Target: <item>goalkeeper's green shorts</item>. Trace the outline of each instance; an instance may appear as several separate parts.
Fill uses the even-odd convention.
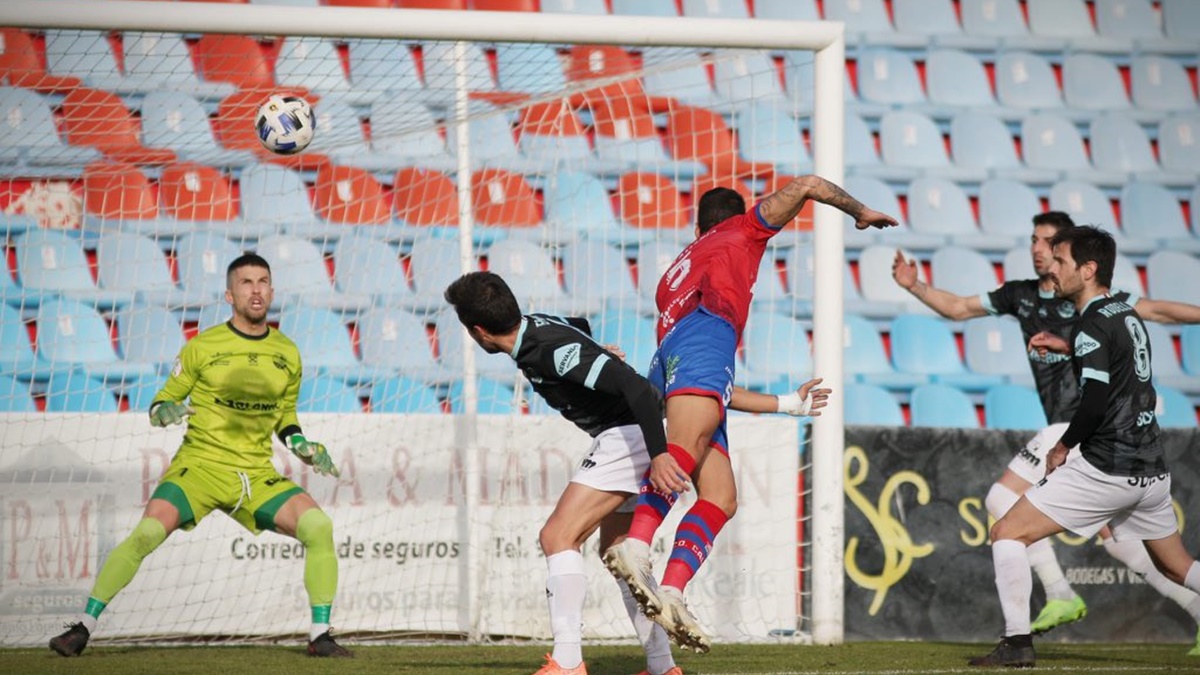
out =
[[[303,493],[303,489],[277,472],[273,467],[255,470],[239,470],[190,459],[176,458],[162,477],[151,498],[167,500],[179,510],[179,526],[188,531],[214,510],[222,510],[248,530],[256,534],[264,530],[275,530],[275,517],[280,508],[294,495]]]

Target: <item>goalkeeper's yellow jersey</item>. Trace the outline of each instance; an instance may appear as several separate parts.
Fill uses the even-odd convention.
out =
[[[268,468],[272,452],[272,435],[291,426],[298,426],[296,407],[302,374],[300,353],[293,342],[277,330],[271,329],[262,337],[245,335],[226,323],[205,330],[188,342],[177,357],[168,381],[155,398],[155,402],[166,401],[181,402],[188,398],[195,413],[190,416],[184,439],[176,457],[216,463],[240,469]]]

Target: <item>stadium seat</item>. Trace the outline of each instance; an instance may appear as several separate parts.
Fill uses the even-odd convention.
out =
[[[257,224],[241,220],[238,216],[236,203],[227,177],[211,167],[189,162],[181,162],[164,167],[159,180],[160,202],[167,214],[195,229],[205,229],[233,239],[252,240],[263,232]]]
[[[776,172],[793,175],[811,174],[813,165],[797,120],[783,105],[769,101],[752,100],[738,107],[734,120],[737,131],[741,155],[752,164],[772,164]]]
[[[504,91],[541,95],[561,93],[569,87],[558,55],[553,46],[545,44],[504,42],[496,45],[496,57],[497,79],[499,88]]]
[[[76,367],[103,381],[123,380],[140,375],[153,373],[155,369],[146,364],[123,361],[115,352],[108,326],[98,313],[90,307],[69,299],[53,299],[42,303],[37,312],[38,339],[38,358],[59,375]]]
[[[461,380],[464,371],[463,360],[463,345],[466,340],[475,352],[475,364],[478,375],[482,378],[488,378],[504,381],[511,381],[517,372],[516,364],[508,354],[488,354],[469,337],[453,310],[443,310],[437,316],[435,322],[438,349],[437,370],[427,381],[453,382]]]
[[[520,161],[528,166],[554,166],[550,174],[567,169],[586,171],[597,175],[616,176],[623,172],[628,163],[621,161],[604,161],[593,153],[583,124],[563,99],[546,102],[534,103],[520,111],[518,126],[520,136],[518,145],[523,156]],[[500,165],[494,162],[488,163],[492,165]]]
[[[793,390],[809,379],[813,372],[813,362],[805,324],[790,316],[762,310],[752,310],[747,323],[743,338],[744,368],[738,368],[737,383],[748,388],[761,391]]]
[[[675,261],[686,243],[679,241],[672,241],[661,238],[654,241],[643,243],[638,249],[636,257],[637,271],[637,287],[639,295],[649,308],[655,307],[655,298],[658,285],[661,279]]]
[[[228,264],[242,254],[242,250],[228,239],[214,233],[197,232],[183,235],[176,243],[175,249],[177,272],[180,287],[186,293],[207,296],[213,300],[222,299],[226,288],[226,272]]]
[[[1139,298],[1145,297],[1146,293],[1142,279],[1134,262],[1127,256],[1118,251],[1114,264],[1113,280],[1111,288],[1128,292]]]
[[[912,427],[962,428],[979,428],[979,418],[973,404],[966,394],[957,388],[941,384],[933,384],[919,386],[912,391],[910,406]]]
[[[13,243],[16,255],[16,269],[21,286],[24,290],[24,299],[26,306],[35,307],[43,300],[60,295],[106,310],[121,306],[132,300],[128,293],[96,288],[85,253],[79,241],[61,232],[44,229],[29,230],[18,236]]]
[[[201,80],[195,72],[189,52],[182,35],[173,33],[144,32],[128,31],[123,34],[123,50],[125,71],[128,75],[156,82],[158,91],[174,91],[186,94],[207,103],[214,103],[234,92],[236,88],[232,83]]]
[[[924,49],[927,45],[927,37],[922,35],[913,35],[898,33],[893,25],[883,0],[825,0],[824,5],[824,19],[831,21],[843,21],[846,25],[846,41],[849,46],[877,45],[908,49]]]
[[[493,168],[530,175],[548,172],[554,168],[555,162],[553,157],[533,158],[522,153],[515,140],[509,115],[485,104],[476,103],[472,105],[469,124],[470,144],[470,159],[473,166]],[[457,134],[449,133],[448,144],[452,154],[458,155]]]
[[[320,241],[335,240],[343,228],[339,225],[333,225],[321,222],[310,202],[309,193],[303,178],[298,172],[270,164],[259,164],[244,169],[239,177],[241,220],[245,232],[237,238],[254,240],[284,231],[290,235]]]
[[[786,264],[782,270],[780,265],[782,261],[777,258],[777,249],[768,248],[760,261],[758,272],[752,291],[751,310],[756,311],[785,312],[787,316],[801,316],[792,298],[788,296],[782,272],[786,273]]]
[[[908,167],[885,165],[880,158],[872,131],[861,116],[848,112],[845,121],[844,135],[845,145],[845,159],[849,177],[869,177],[896,183],[906,183],[916,177],[917,173]]]
[[[612,0],[612,11],[614,15],[627,16],[643,16],[674,17],[679,16],[674,0]]]
[[[1196,40],[1200,39],[1200,6],[1189,0],[1162,0],[1160,4],[1163,18],[1162,22],[1167,37],[1185,40],[1194,45]]]
[[[369,382],[375,378],[390,375],[388,371],[365,367],[356,356],[349,331],[338,315],[326,309],[297,304],[285,306],[280,316],[279,330],[296,344],[302,359],[307,380],[312,374],[323,374],[352,384]]]
[[[960,7],[962,23],[966,34],[999,40],[1002,48],[1017,50],[1062,51],[1062,42],[1055,39],[1031,35],[1025,17],[1025,13],[1018,0],[961,0]]]
[[[645,90],[649,95],[674,98],[683,104],[706,108],[726,114],[730,109],[730,102],[726,97],[717,93],[711,81],[708,62],[693,49],[669,47],[645,47],[642,51]]]
[[[618,180],[617,194],[619,215],[623,222],[636,229],[646,228],[676,230],[684,228],[688,225],[687,214],[681,195],[672,181],[662,175],[650,173],[627,173]]]
[[[618,345],[626,354],[625,361],[640,374],[646,375],[657,347],[655,319],[639,313],[632,306],[615,309],[609,309],[593,318],[590,323],[594,339],[602,345]]]
[[[185,344],[181,323],[173,313],[163,307],[140,304],[128,307],[118,312],[115,318],[121,356],[128,362],[149,365],[164,375]]]
[[[847,248],[860,249],[876,243],[901,245],[916,250],[933,250],[945,243],[944,237],[915,233],[909,225],[902,210],[895,190],[878,178],[859,175],[851,175],[846,178],[845,187],[847,191],[865,204],[871,204],[872,208],[896,217],[900,225],[883,230],[857,230],[854,226],[854,221],[848,215],[844,217],[844,241]]]
[[[908,221],[913,232],[946,238],[955,237],[977,238],[981,237],[969,199],[961,187],[945,178],[921,177],[912,182],[907,191]]]
[[[393,182],[393,205],[396,224],[386,229],[383,234],[390,240],[408,241],[423,234],[438,233],[457,236],[451,228],[457,228],[459,222],[457,189],[453,181],[445,175],[434,170],[410,167],[398,171]]]
[[[308,88],[319,94],[332,96],[351,105],[368,105],[378,96],[378,92],[360,92],[352,87],[338,55],[335,43],[331,40],[314,37],[289,36],[283,41],[274,63],[275,78],[279,86],[294,89]]]
[[[134,377],[128,380],[108,384],[110,390],[118,393],[126,402],[126,411],[145,414],[149,409],[155,398],[166,382],[166,375],[153,374]]]
[[[29,332],[18,310],[6,304],[0,304],[0,374],[19,377],[26,380],[47,376],[46,364],[37,359],[31,345]],[[0,397],[5,392],[0,391]]]
[[[995,84],[998,100],[1001,105],[1027,111],[1054,111],[1067,115],[1073,120],[1087,119],[1088,112],[1066,110],[1058,81],[1049,63],[1038,55],[1024,51],[1010,51],[1002,54],[997,60],[994,67]]]
[[[191,51],[198,74],[205,80],[213,82],[228,82],[240,90],[258,90],[260,97],[269,93],[275,88],[275,81],[265,54],[256,40],[248,35],[207,34],[200,37]],[[306,90],[297,90],[302,96]]]
[[[1131,238],[1156,240],[1160,248],[1200,254],[1200,240],[1189,231],[1179,199],[1169,190],[1161,185],[1134,181],[1127,184],[1121,190],[1120,203],[1123,231]]]
[[[1038,196],[1028,184],[1008,179],[991,179],[981,184],[978,200],[979,217],[981,230],[988,235],[1010,238],[1014,243],[1023,243],[1027,241],[1032,232],[1032,216],[1043,210]]]
[[[904,416],[899,403],[895,397],[885,389],[876,385],[850,383],[844,386],[844,421],[846,425],[881,426],[905,426]]]
[[[201,332],[229,321],[231,317],[231,309],[228,303],[221,301],[208,304],[202,307],[197,316],[197,330]]]
[[[337,379],[323,374],[313,376],[305,376],[301,382],[296,412],[305,413],[362,413],[363,409],[356,390]]]
[[[901,308],[904,313],[929,315],[933,312],[913,297],[910,293],[899,286],[892,277],[891,271],[897,247],[885,245],[873,245],[865,248],[860,252],[858,269],[863,298],[868,301],[893,303]],[[923,281],[927,281],[922,265],[917,265],[918,278]],[[906,250],[902,250],[906,258],[911,260],[915,257]]]
[[[420,317],[402,310],[379,307],[362,314],[357,325],[360,345],[364,364],[381,372],[412,377],[427,382],[438,371],[433,362],[433,353],[425,323]]]
[[[314,196],[315,208],[319,216],[328,223],[343,226],[355,226],[361,231],[384,230],[391,221],[391,206],[381,184],[371,173],[361,168],[328,164],[318,171]]]
[[[198,307],[212,300],[211,295],[202,291],[185,291],[177,287],[171,275],[170,263],[158,245],[148,238],[132,234],[114,232],[101,235],[97,243],[97,278],[100,288],[116,293],[123,293],[129,301],[136,298],[141,303],[172,309],[187,307]]]
[[[284,235],[273,235],[262,239],[258,243],[256,251],[272,265],[272,285],[275,290],[274,308],[285,308],[301,303],[313,308],[325,308],[344,313],[360,312],[371,305],[371,297],[363,295],[338,292],[332,285],[323,255],[319,249],[309,241]]]
[[[61,122],[65,137],[71,145],[94,147],[110,159],[138,164],[160,165],[175,160],[175,154],[168,149],[145,147],[140,140],[140,124],[114,93],[81,87],[67,93],[62,102],[62,117]]]
[[[787,293],[783,302],[790,303],[790,310],[794,315],[804,318],[812,317],[812,305],[815,282],[814,277],[815,264],[812,246],[795,246],[788,251],[785,262]],[[849,264],[845,262],[843,266],[843,306],[846,312],[873,318],[889,319],[905,310],[904,306],[896,302],[864,300]]]
[[[450,155],[437,129],[437,123],[429,109],[411,99],[396,96],[379,99],[371,107],[371,144],[374,149],[389,156],[405,158],[409,165],[439,171],[453,171],[457,169],[457,160]]]
[[[375,306],[398,307],[412,307],[415,302],[415,295],[409,284],[404,267],[396,250],[388,243],[363,234],[353,233],[339,239],[333,251],[335,284],[339,292],[352,296],[369,297]]]
[[[306,152],[316,152],[326,155],[336,164],[356,167],[367,171],[393,173],[398,169],[412,164],[412,157],[377,150],[365,137],[359,117],[349,104],[331,97],[324,100],[314,108],[315,124],[319,130]]]
[[[945,246],[934,252],[931,261],[932,284],[938,288],[962,296],[975,296],[995,289],[999,283],[990,261],[983,255],[976,251],[956,246]]]
[[[750,17],[744,0],[682,0],[682,16],[689,17],[737,19],[745,19]]]
[[[1126,90],[1126,85],[1116,64],[1109,58],[1095,54],[1070,54],[1066,58],[1062,67],[1063,90],[1065,103],[1073,108],[1094,112],[1119,110],[1146,122],[1157,121],[1162,115],[1157,111],[1143,111],[1133,108]]]
[[[899,372],[894,368],[885,351],[883,340],[875,325],[863,317],[848,313],[844,318],[845,335],[844,354],[845,373],[847,381],[853,380],[859,383],[873,385],[895,390],[907,390],[930,381],[928,375]]]
[[[988,375],[1003,376],[1012,384],[1032,386],[1033,380],[1026,349],[1027,345],[1018,323],[1012,318],[997,316],[985,316],[965,322],[963,341],[966,365],[973,372]]]
[[[429,105],[451,108],[454,104],[456,87],[455,44],[449,41],[426,43],[423,48],[424,75],[427,94],[435,98]],[[500,91],[496,85],[488,58],[480,44],[467,42],[465,60],[468,95],[474,101],[500,106],[506,106],[529,99],[529,95],[525,93]]]
[[[981,60],[972,54],[956,49],[932,49],[925,60],[925,74],[929,100],[932,104],[952,109],[964,109],[996,116],[1008,121],[1018,119],[1022,114],[1020,110],[1000,106],[993,92],[991,80]],[[955,146],[955,157],[959,152]]]
[[[375,382],[371,390],[370,403],[372,413],[430,414],[440,414],[444,411],[435,391],[421,382],[404,376],[396,376]]]
[[[301,170],[316,170],[331,160],[320,152],[310,151],[285,156],[271,153],[262,146],[256,132],[256,115],[268,92],[252,89],[238,91],[222,99],[217,105],[217,115],[212,121],[214,135],[224,148],[245,150],[254,153],[260,162],[267,162]],[[271,93],[283,95],[297,94],[292,91],[279,90]],[[318,102],[310,97],[308,102],[315,106]]]
[[[1159,13],[1149,0],[1094,0],[1093,5],[1098,32],[1102,37],[1133,41],[1133,46],[1129,51],[1158,54],[1174,54],[1179,55],[1194,52],[1196,46],[1188,41],[1165,38]]]
[[[1103,228],[1114,236],[1119,251],[1129,255],[1141,255],[1151,253],[1155,248],[1154,241],[1126,237],[1117,227],[1116,216],[1112,203],[1104,193],[1094,185],[1080,181],[1074,180],[1056,183],[1051,189],[1049,202],[1051,210],[1063,211],[1069,214],[1075,223],[1095,225]]]
[[[42,60],[42,56],[31,36],[22,30],[14,28],[2,28],[0,32],[2,52],[0,52],[0,80],[13,87],[20,87],[46,93],[64,93],[81,85],[83,80],[72,76],[58,76],[47,73]]]
[[[1127,173],[1095,169],[1087,155],[1083,140],[1075,125],[1067,118],[1054,113],[1037,113],[1027,116],[1021,125],[1021,136],[1022,150],[1029,168],[1057,171],[1068,179],[1106,187],[1118,187],[1127,181]]]
[[[1008,126],[1000,119],[987,112],[965,111],[954,115],[950,127],[950,142],[955,165],[989,171],[992,176],[1016,180],[1028,185],[1049,185],[1059,178],[1059,171],[1051,169],[1036,169],[1027,167],[1018,156],[1014,137]]]
[[[102,160],[88,164],[83,170],[83,206],[82,229],[84,233],[124,232],[157,238],[163,247],[170,247],[175,237],[187,231],[187,225],[163,215],[159,208],[155,191],[148,178],[140,169],[133,165]]]
[[[779,79],[777,70],[771,56],[761,50],[739,50],[721,49],[715,51],[713,55],[714,86],[718,97],[728,101],[746,101],[751,100],[787,103],[787,96]]]
[[[1010,250],[1003,258],[1003,276],[1005,280],[1037,279],[1030,253],[1029,246],[1023,246]],[[1029,231],[1032,232],[1032,226]]]
[[[142,94],[154,90],[159,83],[138,76],[123,74],[109,45],[107,32],[90,30],[50,29],[45,32],[45,47],[47,68],[53,75],[78,77],[89,87],[113,92],[121,95]]]
[[[1200,175],[1200,121],[1200,113],[1185,113],[1172,116],[1160,123],[1157,136],[1161,163],[1165,170]],[[1200,214],[1200,209],[1194,209],[1193,214]]]
[[[118,404],[114,396],[102,380],[92,377],[80,370],[55,371],[46,384],[45,412],[62,413],[114,413],[119,412]]]
[[[1196,378],[1200,378],[1200,328],[1192,325],[1183,327],[1180,337],[1182,357],[1182,363],[1186,372]],[[1196,387],[1200,387],[1199,381]]]
[[[1031,33],[1035,35],[1065,41],[1065,51],[1085,51],[1099,53],[1127,53],[1131,47],[1130,41],[1098,36],[1088,7],[1084,0],[1027,0],[1026,5]]]
[[[754,4],[754,17],[760,19],[802,21],[820,21],[822,17],[819,11],[815,0],[756,0]]]
[[[1133,58],[1130,68],[1132,99],[1135,108],[1146,111],[1167,112],[1182,112],[1195,111],[1197,107],[1197,99],[1193,92],[1187,72],[1179,61],[1158,55],[1141,55]]]
[[[556,314],[566,313],[571,301],[559,284],[557,268],[549,252],[538,244],[527,241],[509,239],[495,242],[484,253],[490,270],[503,277],[516,297],[523,311]]]
[[[564,284],[568,293],[572,295],[576,307],[583,307],[588,314],[597,314],[609,308],[638,307],[638,295],[625,254],[622,250],[601,240],[593,239],[582,239],[565,246],[561,251]]]
[[[4,164],[16,164],[20,162],[43,170],[47,167],[57,167],[49,172],[58,171],[66,175],[77,173],[84,165],[101,157],[101,153],[96,148],[71,146],[63,143],[59,136],[50,107],[41,96],[31,91],[10,87],[0,87],[0,114],[6,122],[0,129],[0,155]],[[9,175],[17,176],[30,175],[30,168],[4,168],[0,170]]]
[[[174,91],[158,90],[149,92],[142,100],[141,115],[145,143],[150,146],[167,148],[173,151],[180,159],[218,167],[242,167],[254,163],[256,157],[248,151],[225,149],[218,144],[213,134],[206,109],[187,93]]]
[[[668,156],[658,135],[653,116],[626,98],[602,100],[592,107],[596,151],[601,160],[612,163],[623,163],[630,167],[637,166],[683,180],[687,180],[706,171],[705,165],[695,161],[675,160]]]
[[[1157,300],[1170,300],[1192,304],[1200,304],[1200,284],[1190,283],[1180,283],[1181,280],[1193,280],[1200,279],[1200,258],[1178,251],[1158,251],[1151,255],[1146,263],[1147,277],[1147,288],[1149,296]]]
[[[914,315],[901,315],[894,320],[891,327],[891,341],[893,361],[898,371],[916,374],[926,374],[931,376],[933,382],[976,391],[1004,382],[1004,377],[967,371],[960,357],[954,336],[946,323],[939,318]]]
[[[515,401],[514,389],[510,383],[514,380],[510,372],[503,381],[482,377],[478,381],[478,395],[477,413],[482,414],[505,415],[521,412]],[[450,385],[448,397],[452,414],[463,414],[465,407],[463,384],[461,380],[457,380]],[[481,358],[497,361],[505,360],[511,363],[511,359],[506,355],[485,355]]]
[[[1193,373],[1186,371],[1188,342],[1186,334],[1181,334],[1180,340],[1183,359],[1178,358],[1170,331],[1162,324],[1146,321],[1145,325],[1151,348],[1151,363],[1155,386],[1164,385],[1194,394],[1200,394],[1200,378],[1196,378]]]
[[[1156,417],[1161,428],[1168,429],[1174,428],[1183,429],[1196,429],[1198,422],[1196,408],[1192,403],[1189,398],[1175,388],[1155,384],[1155,391],[1157,395]]]
[[[858,93],[863,101],[891,107],[911,109],[921,106],[928,113],[927,99],[914,62],[909,56],[894,49],[873,49],[862,49],[857,56],[857,79]]]
[[[925,36],[928,41],[939,46],[951,47],[979,51],[992,51],[996,49],[998,41],[994,38],[966,34],[959,20],[956,4],[948,0],[893,0],[892,7],[896,29],[900,34]]]
[[[444,289],[462,274],[458,240],[429,237],[420,237],[413,241],[411,249],[410,268],[418,307],[429,310],[445,307],[443,296]],[[473,263],[472,270],[478,270],[478,263]]]
[[[945,178],[959,182],[980,182],[988,177],[986,170],[954,165],[950,161],[941,132],[930,118],[919,113],[903,110],[896,110],[883,115],[880,124],[880,139],[881,155],[884,162],[893,167],[902,167],[911,171],[913,177],[928,176]]]
[[[31,389],[28,382],[0,371],[0,413],[34,413],[38,412],[37,406],[31,394]]]
[[[985,394],[984,403],[985,427],[989,429],[1012,429],[1039,430],[1044,428],[1047,424],[1045,413],[1037,392],[1028,387],[1013,385],[1000,385],[990,388]]]
[[[351,85],[360,101],[370,101],[372,105],[391,99],[407,101],[413,106],[427,103],[438,97],[426,92],[410,48],[402,41],[362,38],[347,39]]]
[[[506,170],[489,168],[474,173],[472,177],[472,190],[475,225],[480,228],[474,234],[479,243],[486,244],[513,231],[526,230],[525,234],[542,232],[542,217],[533,188],[522,175]]]
[[[573,240],[579,237],[594,238],[615,243],[634,242],[644,238],[644,233],[637,233],[622,225],[613,212],[612,202],[604,185],[598,178],[589,173],[570,171],[560,171],[549,176],[543,194],[547,224],[554,230],[563,232],[565,237]]]
[[[605,0],[540,0],[540,11],[547,13],[565,13],[587,15],[608,15],[609,13]]]

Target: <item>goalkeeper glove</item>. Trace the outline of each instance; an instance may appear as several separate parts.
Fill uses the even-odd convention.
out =
[[[334,464],[325,446],[320,443],[310,441],[300,434],[294,434],[288,438],[288,447],[297,457],[311,465],[316,473],[340,478],[340,472]]]
[[[156,403],[152,406],[149,412],[151,424],[156,427],[164,427],[182,423],[186,417],[195,413],[191,407],[183,404],[170,401],[164,401]]]

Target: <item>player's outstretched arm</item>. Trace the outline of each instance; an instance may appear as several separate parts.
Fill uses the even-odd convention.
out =
[[[832,390],[828,388],[821,388],[817,386],[822,382],[822,378],[815,378],[805,383],[794,392],[781,395],[762,394],[735,386],[730,399],[729,408],[743,412],[758,413],[783,413],[795,416],[820,416],[820,409],[826,407]]]
[[[811,199],[834,207],[855,218],[857,229],[894,227],[899,224],[895,218],[869,208],[848,194],[844,189],[825,179],[815,175],[806,175],[795,178],[785,186],[762,201],[758,207],[760,216],[772,227],[782,227],[797,216],[807,200]]]
[[[1073,351],[1070,344],[1063,338],[1052,333],[1043,331],[1031,337],[1028,346],[1028,350],[1035,352],[1040,356],[1044,356],[1051,352],[1064,355],[1071,355]]]
[[[897,250],[893,261],[892,274],[897,284],[909,292],[924,304],[945,318],[958,321],[985,316],[987,312],[978,296],[961,296],[933,287],[919,279],[915,261],[907,260],[901,251]]]
[[[1171,301],[1154,300],[1147,298],[1141,298],[1134,304],[1134,309],[1143,320],[1167,324],[1195,324],[1200,323],[1200,306]]]

